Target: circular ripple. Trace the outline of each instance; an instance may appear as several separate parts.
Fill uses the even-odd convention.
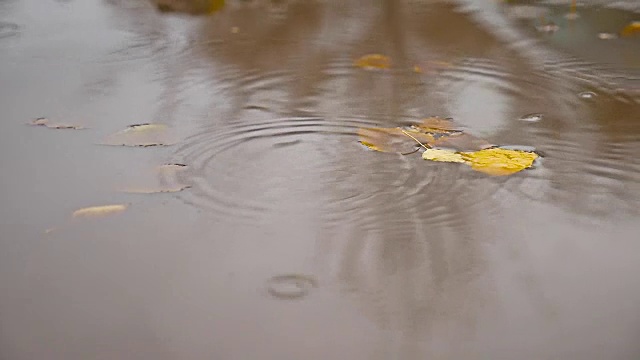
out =
[[[382,228],[415,229],[415,223],[454,226],[468,220],[465,216],[476,209],[485,213],[498,209],[504,196],[497,196],[498,191],[518,185],[518,174],[510,178],[492,178],[459,164],[437,163],[422,160],[419,153],[408,155],[374,152],[359,145],[356,132],[359,127],[378,127],[386,125],[359,119],[342,119],[332,120],[316,117],[298,117],[266,120],[248,124],[239,123],[231,124],[222,129],[205,131],[189,139],[176,153],[177,162],[189,164],[192,189],[179,195],[185,202],[214,213],[217,218],[243,223],[266,222],[273,213],[306,213],[317,211],[328,224],[357,223],[364,229],[376,230]]]
[[[184,200],[197,206],[211,211],[222,217],[251,222],[270,212],[276,211],[286,199],[297,196],[303,197],[317,190],[314,186],[324,180],[331,181],[323,178],[330,171],[329,162],[323,148],[336,146],[338,139],[348,136],[357,145],[354,135],[358,127],[375,125],[371,122],[353,120],[333,121],[316,117],[298,117],[266,120],[250,124],[235,123],[218,130],[208,130],[186,140],[186,144],[179,148],[176,155],[191,167],[193,190],[184,196]]]

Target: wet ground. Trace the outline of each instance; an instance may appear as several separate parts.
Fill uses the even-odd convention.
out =
[[[560,359],[640,359],[640,44],[638,36],[616,36],[629,22],[640,20],[637,3],[597,1],[575,8],[579,18],[571,19],[569,1],[295,1],[229,1],[223,10],[207,18],[161,12],[142,0],[1,0],[0,13],[0,359]],[[358,144],[357,128],[404,126],[431,115],[454,118],[468,130],[496,144],[534,147],[544,158],[535,168],[505,177],[492,177],[453,164],[426,162],[417,156],[373,152]],[[107,137],[131,124],[150,123],[166,124],[178,140],[175,145],[138,148],[97,145]],[[119,191],[123,187],[172,182],[164,172],[152,173],[155,166],[173,163],[188,165],[175,176],[191,188],[171,193],[135,194]],[[125,212],[99,218],[70,218],[75,209],[106,204],[129,204]],[[368,71],[353,66],[353,60],[370,53],[386,54],[393,61],[390,70]],[[26,126],[38,116],[87,128],[80,130]]]

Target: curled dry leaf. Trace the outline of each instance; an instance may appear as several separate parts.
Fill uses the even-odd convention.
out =
[[[108,205],[88,207],[84,208],[74,211],[72,215],[74,218],[83,217],[99,217],[113,215],[125,211],[128,207],[128,205],[122,204],[116,204],[112,205]]]
[[[153,176],[154,180],[148,180],[151,184],[137,187],[132,187],[122,190],[122,192],[143,194],[166,193],[173,193],[182,191],[191,187],[191,185],[183,182],[181,178],[181,173],[185,172],[188,168],[185,164],[166,164],[157,167],[154,172]],[[155,182],[155,184],[151,183],[151,182]]]
[[[387,69],[391,67],[391,62],[390,58],[384,55],[378,54],[368,54],[370,55],[365,55],[361,57],[354,62],[354,65],[361,68],[369,70],[376,70]]]
[[[176,136],[170,127],[163,124],[154,124],[147,123],[143,124],[139,124],[131,125],[124,129],[107,137],[103,142],[104,145],[141,147],[160,146],[167,146],[175,144],[177,140]]]
[[[84,129],[84,127],[78,125],[63,123],[52,122],[50,119],[43,117],[32,120],[29,124],[35,126],[41,126],[46,127],[50,129],[68,129],[77,130]]]

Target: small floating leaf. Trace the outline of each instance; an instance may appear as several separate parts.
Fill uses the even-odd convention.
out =
[[[117,204],[115,205],[109,205],[89,207],[80,209],[73,212],[72,217],[99,217],[111,215],[123,212],[129,207],[123,204]]]
[[[428,149],[423,152],[422,157],[423,159],[428,160],[441,162],[445,162],[464,163],[467,161],[463,158],[461,154],[453,151],[441,149]]]
[[[143,124],[139,124],[131,125],[124,129],[107,137],[102,144],[108,145],[121,146],[135,146],[139,147],[160,146],[166,146],[175,144],[177,141],[175,135],[167,125],[161,124],[154,124],[147,123]]]
[[[496,176],[510,175],[531,167],[536,159],[539,157],[536,153],[523,151],[500,148],[492,148],[474,152],[460,153],[465,161],[471,166],[473,170]]]
[[[33,120],[28,124],[35,126],[41,126],[46,127],[50,129],[70,129],[77,130],[84,129],[84,127],[77,125],[64,123],[60,123],[52,122],[50,119],[42,117]]]
[[[622,37],[623,36],[628,36],[640,34],[640,21],[633,21],[622,29],[620,33]]]
[[[370,55],[365,55],[361,57],[354,62],[354,65],[361,68],[369,70],[373,70],[388,69],[391,65],[391,61],[389,57],[379,54],[368,54]]]

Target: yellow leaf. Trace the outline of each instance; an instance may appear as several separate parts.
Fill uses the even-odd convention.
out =
[[[427,160],[443,162],[464,163],[466,162],[460,153],[454,152],[449,150],[437,149],[428,149],[423,152],[422,157],[423,159]]]
[[[122,212],[126,210],[128,206],[123,204],[119,204],[115,205],[109,205],[89,207],[80,209],[73,212],[72,217],[96,217],[112,215],[118,213]]]
[[[382,69],[388,69],[391,65],[391,61],[389,57],[379,54],[368,54],[370,55],[365,55],[361,57],[354,62],[354,65],[361,68],[369,70]]]
[[[510,175],[531,167],[533,163],[538,157],[537,153],[499,148],[492,148],[473,152],[465,152],[460,154],[464,159],[474,170],[491,175],[498,176]]]
[[[640,21],[633,21],[622,29],[621,31],[621,35],[624,36],[629,36],[640,33]]]

